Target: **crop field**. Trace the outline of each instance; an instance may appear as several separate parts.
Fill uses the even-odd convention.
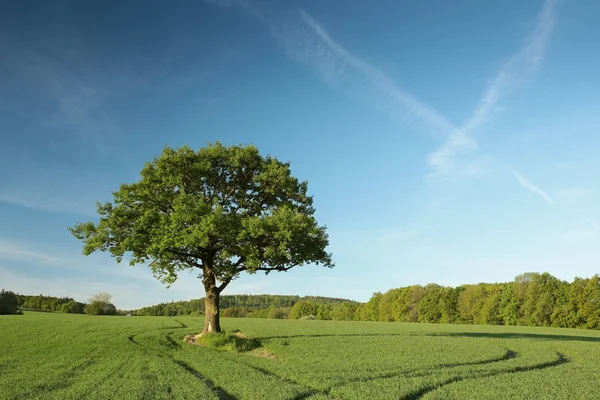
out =
[[[201,331],[202,319],[186,317],[100,317],[81,315],[28,312],[21,316],[0,316],[0,399],[7,399],[302,399],[316,400],[333,399],[598,399],[600,395],[600,332],[567,329],[358,322],[242,319],[223,319],[225,330],[238,329],[251,338],[257,339],[262,347],[248,352],[227,351],[191,345],[183,341],[184,335]]]

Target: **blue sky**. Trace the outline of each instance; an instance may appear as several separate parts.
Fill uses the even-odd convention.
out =
[[[3,4],[0,21],[0,286],[20,292],[70,296],[82,301],[98,291],[112,292],[116,306],[126,308],[203,296],[201,285],[195,275],[183,275],[169,290],[153,278],[147,267],[118,264],[106,255],[81,256],[81,245],[67,232],[67,226],[95,218],[95,201],[108,201],[120,183],[135,181],[144,162],[154,158],[165,145],[201,147],[217,140],[226,144],[253,143],[266,153],[291,162],[294,175],[309,182],[320,223],[327,225],[336,268],[329,270],[311,265],[280,274],[243,276],[228,286],[226,293],[261,293],[335,296],[365,301],[375,292],[413,284],[435,282],[446,285],[512,280],[520,272],[547,271],[565,280],[597,273],[600,259],[600,74],[600,53],[598,49],[600,3],[593,0],[483,2],[479,1],[359,2],[224,0],[179,2],[177,9],[162,2],[14,2]]]

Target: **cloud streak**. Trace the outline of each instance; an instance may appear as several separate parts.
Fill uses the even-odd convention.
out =
[[[447,175],[452,173],[457,163],[456,159],[461,155],[470,152],[478,147],[468,135],[483,125],[491,119],[496,109],[497,105],[502,99],[521,85],[527,82],[538,68],[543,59],[544,53],[555,23],[558,0],[545,0],[532,31],[519,51],[506,61],[491,81],[471,116],[456,132],[452,134],[438,150],[429,155],[428,162],[433,171],[433,175]]]
[[[547,203],[554,206],[558,206],[572,216],[590,226],[596,231],[600,231],[600,225],[595,221],[584,213],[560,201],[560,195],[558,203],[542,188],[534,184],[522,174],[514,170],[513,169],[512,173],[522,187],[527,190],[538,195]],[[588,191],[580,190],[579,192],[588,194]]]
[[[28,194],[20,189],[18,189],[8,192],[0,193],[0,203],[9,204],[40,211],[79,214],[85,216],[95,216],[95,210],[93,205],[89,206],[84,206],[78,201],[74,201],[68,196],[61,197],[61,196],[56,197],[51,195],[32,191]]]
[[[477,150],[478,146],[471,134],[491,119],[500,101],[511,92],[529,80],[540,64],[555,23],[558,0],[545,0],[532,30],[525,40],[521,49],[506,61],[495,76],[490,81],[479,102],[475,107],[470,118],[461,126],[456,126],[441,113],[397,84],[385,73],[353,53],[337,41],[311,14],[300,8],[285,18],[269,19],[247,0],[238,0],[235,2],[270,28],[271,34],[280,41],[291,59],[307,67],[320,79],[332,88],[352,94],[385,113],[394,121],[407,125],[420,124],[430,135],[444,140],[443,144],[428,156],[427,161],[432,172],[428,177],[447,176],[458,170],[459,158]],[[462,171],[469,175],[479,175],[482,168],[470,165]],[[222,5],[230,6],[233,2],[224,1]]]
[[[590,226],[597,231],[600,231],[600,224],[599,224],[587,215],[573,208],[573,207],[558,203],[544,190],[530,181],[524,176],[518,172],[514,170],[512,172],[518,182],[522,187],[531,192],[540,196],[543,200],[549,204],[554,206],[558,205],[568,213],[584,222]]]
[[[30,249],[19,244],[0,239],[0,259],[4,259],[22,261],[34,261],[54,264],[64,262],[63,258],[50,254]]]
[[[0,84],[0,94],[13,99],[9,107],[0,105],[5,109],[25,117],[43,128],[56,128],[73,133],[84,143],[92,144],[96,150],[106,153],[109,149],[106,143],[107,139],[116,135],[117,129],[104,111],[104,107],[111,98],[136,81],[133,77],[124,75],[123,71],[108,70],[96,61],[97,57],[92,54],[87,54],[86,46],[74,40],[42,38],[32,41],[24,41],[0,35],[0,49],[4,55],[0,63],[0,72],[8,78]]]
[[[544,190],[530,182],[529,180],[518,172],[513,170],[513,174],[517,180],[520,185],[531,192],[536,194],[540,196],[548,203],[555,206],[555,202],[553,200]]]
[[[237,0],[240,5],[268,27],[271,33],[283,46],[289,58],[296,62],[305,66],[327,85],[365,101],[375,108],[385,113],[394,121],[411,125],[418,125],[434,137],[447,136],[456,129],[450,121],[434,108],[399,86],[386,74],[371,64],[356,55],[336,41],[331,35],[312,15],[302,9],[281,18],[271,21],[247,1]]]

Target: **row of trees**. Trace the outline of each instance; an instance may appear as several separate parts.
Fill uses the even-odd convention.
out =
[[[241,307],[236,307],[226,308],[223,312],[223,317],[252,318],[289,319],[308,319],[331,320],[354,320],[355,313],[360,303],[346,300],[334,302],[320,302],[311,297],[297,302],[291,307],[279,307],[271,306],[265,309],[253,309]]]
[[[71,313],[97,315],[114,315],[119,312],[111,302],[112,296],[107,293],[100,293],[93,296],[89,299],[89,303],[82,303],[68,297],[58,297],[39,295],[23,295],[2,289],[0,293],[0,314],[16,314],[21,309],[40,311]]]
[[[600,329],[600,277],[596,275],[589,279],[577,278],[571,283],[560,280],[547,273],[526,273],[516,277],[514,281],[505,283],[466,285],[453,288],[430,284],[425,286],[417,285],[391,290],[385,293],[375,293],[369,301],[360,305],[355,312],[354,320],[371,321],[386,321],[507,325],[546,326],[576,328]]]
[[[279,295],[225,295],[220,297],[220,303],[222,307],[222,315],[228,316],[251,317],[266,318],[264,315],[270,314],[268,310],[278,309],[278,315],[285,311],[287,315],[292,307],[300,301],[305,301],[312,302],[316,304],[335,304],[349,301],[345,299],[315,296]],[[203,314],[205,310],[204,298],[187,301],[180,301],[176,302],[162,303],[132,311],[135,315],[148,316],[198,316]]]
[[[78,302],[71,298],[67,297],[58,297],[39,295],[24,295],[16,294],[20,308],[33,310],[57,312],[74,313],[83,313],[84,311],[85,304]]]
[[[226,306],[222,312],[223,317],[254,318],[340,320],[437,323],[543,326],[600,329],[600,277],[596,275],[590,278],[577,278],[571,283],[560,280],[547,273],[526,273],[516,277],[514,281],[505,283],[484,283],[454,287],[446,287],[435,284],[416,285],[390,290],[385,293],[375,293],[367,303],[359,303],[341,299],[262,295],[258,296],[223,296],[221,300]],[[203,299],[186,302],[167,303],[138,310],[138,315],[199,315],[203,310]]]

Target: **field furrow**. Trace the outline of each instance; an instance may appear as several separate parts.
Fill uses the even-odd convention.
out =
[[[236,352],[191,345],[183,341],[184,335],[200,332],[203,322],[200,318],[180,317],[110,317],[28,312],[23,316],[0,316],[0,399],[194,399],[239,400],[284,399],[288,400],[431,399],[563,398],[596,399],[600,380],[597,371],[599,332],[540,328],[372,323],[353,322],[223,319],[225,330],[238,329],[260,343],[261,351]]]

